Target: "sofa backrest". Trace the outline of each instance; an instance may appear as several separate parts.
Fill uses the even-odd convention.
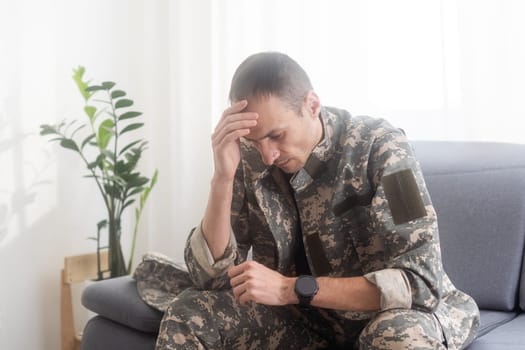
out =
[[[412,143],[417,157],[421,164],[427,186],[437,213],[444,267],[455,286],[474,297],[480,308],[496,310],[512,310],[519,305],[525,310],[525,281],[520,291],[520,277],[522,273],[525,238],[525,145],[498,143],[468,142],[420,141]]]

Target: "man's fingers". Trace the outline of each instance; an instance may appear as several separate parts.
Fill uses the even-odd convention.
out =
[[[223,113],[221,118],[223,118],[228,115],[240,112],[246,108],[248,104],[248,101],[246,100],[242,100],[234,103],[232,105],[225,109]]]
[[[230,285],[233,287],[231,288],[235,288],[237,287],[243,283],[243,279],[242,279],[241,275],[240,275],[230,278]]]
[[[230,279],[241,274],[244,270],[245,262],[238,265],[233,266],[229,268],[227,273],[230,278]]]
[[[248,281],[244,281],[232,288],[233,294],[236,299],[242,304],[246,304],[247,302],[252,301],[257,302],[256,293],[257,293],[257,289],[253,281],[252,282]]]
[[[236,102],[229,107],[224,110],[220,119],[216,126],[215,131],[222,129],[226,125],[233,122],[240,120],[247,119],[257,119],[257,113],[253,112],[242,112],[247,107],[248,101],[244,100]]]
[[[251,119],[249,120],[240,120],[232,122],[228,124],[223,127],[217,129],[212,136],[212,141],[215,145],[220,143],[229,136],[228,141],[230,141],[233,139],[238,139],[239,137],[247,135],[252,127],[256,126],[257,122],[256,120]]]
[[[230,114],[221,118],[221,119],[215,127],[214,132],[217,132],[233,124],[237,124],[239,122],[247,122],[250,124],[254,124],[250,121],[256,121],[258,117],[258,114],[254,112],[244,112],[240,113]],[[250,125],[253,126],[255,125]]]

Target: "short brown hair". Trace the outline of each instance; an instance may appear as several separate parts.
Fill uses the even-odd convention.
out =
[[[291,58],[285,54],[277,52],[262,52],[250,56],[241,63],[235,72],[232,80],[229,97],[231,103],[246,99],[264,97],[272,95],[277,97],[297,111],[300,111],[303,100],[307,93],[313,89],[309,77],[301,66]]]

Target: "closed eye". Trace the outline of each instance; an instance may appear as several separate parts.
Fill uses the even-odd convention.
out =
[[[281,133],[269,135],[268,138],[272,140],[278,140],[282,138],[284,134],[284,132],[281,132]]]

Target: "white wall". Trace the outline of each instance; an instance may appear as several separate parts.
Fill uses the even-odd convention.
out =
[[[94,234],[95,224],[105,216],[101,200],[92,180],[82,178],[85,169],[75,154],[48,143],[38,135],[39,125],[82,115],[82,101],[71,78],[72,68],[81,64],[87,67],[87,76],[96,80],[115,80],[136,103],[136,108],[144,113],[146,125],[144,135],[151,143],[143,158],[142,169],[146,175],[159,168],[159,181],[149,200],[139,236],[138,255],[147,250],[160,251],[181,262],[184,243],[189,229],[198,223],[204,209],[212,166],[210,136],[214,124],[227,104],[227,92],[234,69],[248,54],[263,50],[284,50],[306,67],[323,102],[349,109],[353,113],[384,117],[406,130],[411,139],[455,139],[524,142],[525,92],[525,3],[520,0],[396,0],[248,0],[115,0],[111,1],[49,0],[0,0],[0,277],[0,349],[57,349],[59,345],[59,273],[64,256],[94,251],[94,244],[85,238]],[[128,253],[129,239],[123,241]]]

